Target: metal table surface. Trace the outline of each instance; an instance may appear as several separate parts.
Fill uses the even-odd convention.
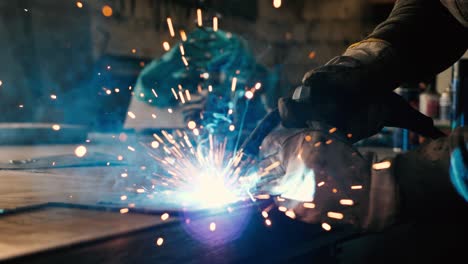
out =
[[[216,263],[263,262],[277,262],[299,260],[315,251],[315,258],[328,258],[333,242],[352,234],[352,231],[339,227],[333,232],[325,232],[317,225],[311,225],[292,220],[279,211],[271,211],[272,226],[266,226],[257,204],[233,205],[230,212],[225,211],[198,211],[194,213],[180,211],[169,201],[157,201],[151,206],[145,205],[140,207],[138,203],[125,214],[121,214],[122,205],[120,199],[122,187],[119,182],[123,166],[101,166],[86,166],[62,168],[39,168],[23,170],[0,169],[0,261],[15,263],[155,263],[197,263],[212,262]],[[0,163],[5,165],[10,160],[26,160],[34,157],[72,154],[77,145],[45,145],[43,146],[0,146]],[[111,145],[88,146],[88,153],[97,151],[115,156],[118,151]],[[168,220],[163,221],[160,216],[165,212],[171,212]],[[216,231],[209,231],[210,223],[216,223]],[[156,245],[158,237],[164,239],[161,246]]]
[[[153,208],[139,208],[138,204],[127,213],[120,214],[121,205],[111,202],[119,199],[121,194],[118,180],[122,166],[102,166],[65,168],[47,168],[23,170],[0,170],[0,262],[11,263],[252,263],[310,263],[317,260],[323,263],[393,263],[411,260],[438,263],[445,261],[451,256],[463,256],[468,234],[467,218],[463,216],[429,219],[414,223],[405,223],[382,233],[366,235],[360,235],[344,226],[337,226],[330,232],[324,232],[319,226],[304,223],[290,219],[280,212],[273,210],[270,214],[273,224],[267,227],[256,205],[233,206],[232,212],[205,212],[189,215],[176,210],[172,211],[168,220],[161,220],[161,214],[173,208],[173,203],[166,206],[164,201],[155,204]],[[39,156],[73,153],[76,145],[48,145],[44,146],[0,146],[0,163],[13,159],[26,159]],[[98,151],[113,155],[117,153],[112,145],[89,146],[88,151]],[[216,229],[213,233],[209,229],[211,223],[216,223]],[[164,238],[162,245],[157,245],[158,238]],[[205,231],[195,235],[197,229]]]

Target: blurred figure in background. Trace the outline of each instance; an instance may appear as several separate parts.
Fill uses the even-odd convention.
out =
[[[135,114],[136,118],[127,117],[125,126],[139,129],[150,128],[204,128],[216,133],[228,133],[241,127],[245,130],[252,129],[267,112],[264,95],[275,88],[278,77],[263,66],[257,63],[245,40],[234,34],[206,27],[197,28],[184,39],[174,45],[166,54],[150,63],[140,74],[136,84],[129,111]]]

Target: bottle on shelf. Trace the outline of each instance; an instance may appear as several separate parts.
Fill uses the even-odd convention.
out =
[[[438,118],[439,112],[439,106],[440,96],[435,89],[434,85],[428,83],[425,87],[424,92],[422,92],[419,96],[419,111],[425,115],[434,119]]]
[[[439,120],[443,122],[450,122],[451,118],[451,92],[450,88],[447,88],[446,90],[442,92],[439,103]]]

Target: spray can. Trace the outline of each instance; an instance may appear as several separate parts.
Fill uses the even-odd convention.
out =
[[[426,87],[425,91],[420,94],[419,99],[419,111],[423,114],[429,117],[433,118],[437,118],[439,113],[439,102],[440,98],[439,94],[435,91],[434,87],[432,84],[428,84]]]

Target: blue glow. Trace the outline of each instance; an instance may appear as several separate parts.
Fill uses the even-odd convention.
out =
[[[464,164],[461,152],[459,147],[452,152],[450,162],[450,177],[453,184],[455,188],[462,197],[468,202],[468,171]]]

